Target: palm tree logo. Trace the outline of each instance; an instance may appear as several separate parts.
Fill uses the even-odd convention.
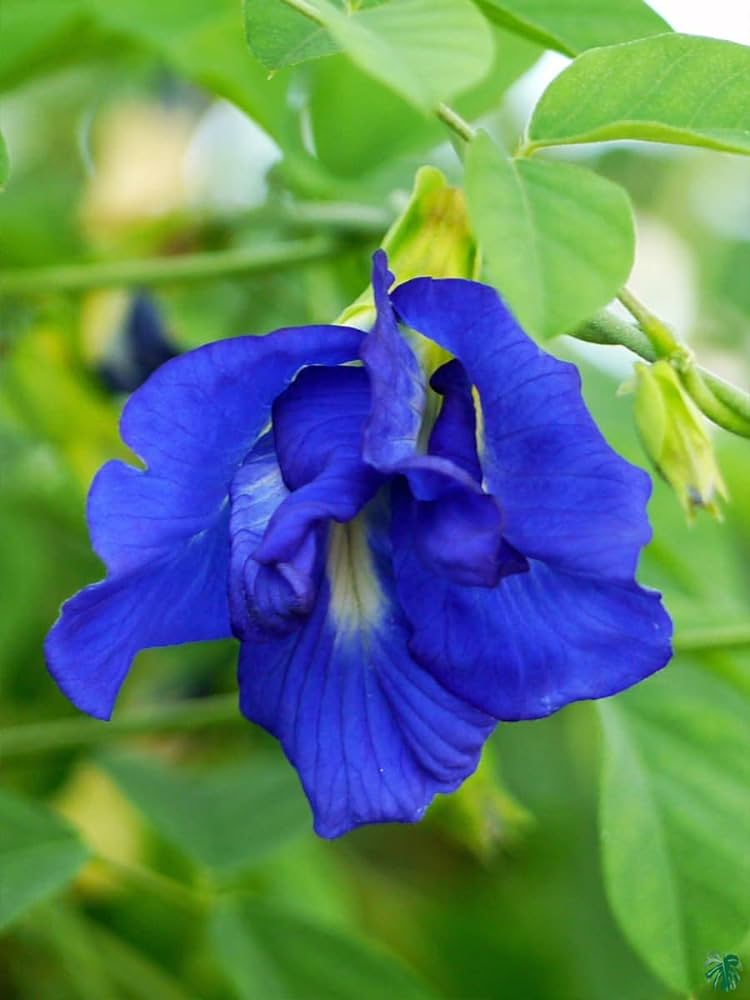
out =
[[[739,957],[735,954],[722,955],[717,952],[711,952],[705,962],[705,978],[710,983],[714,990],[729,991],[735,990],[741,981],[742,963]]]

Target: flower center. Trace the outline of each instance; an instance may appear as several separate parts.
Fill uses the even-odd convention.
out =
[[[346,523],[331,523],[330,530],[326,570],[331,590],[330,607],[339,635],[350,635],[374,624],[379,620],[384,604],[367,535],[366,517],[361,514]]]

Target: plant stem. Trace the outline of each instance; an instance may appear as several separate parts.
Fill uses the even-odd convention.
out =
[[[654,320],[671,340],[660,342],[661,350],[669,349],[666,357],[674,363],[686,390],[702,412],[716,424],[740,436],[750,437],[750,394],[718,377],[700,366],[693,363],[688,350],[679,344],[660,321]],[[625,292],[625,297],[639,314],[640,325],[636,327],[606,311],[600,313],[570,333],[574,338],[593,343],[624,346],[647,361],[653,362],[664,356],[642,326],[645,315],[653,319],[650,313],[629,293]]]
[[[681,350],[681,346],[666,325],[647,309],[627,288],[623,288],[618,296],[619,300],[637,321],[638,325],[651,344],[658,357],[668,358],[673,354]]]
[[[318,10],[306,0],[282,0],[288,6],[294,9],[316,23],[325,26]]]
[[[340,232],[349,232],[366,236],[379,235],[393,223],[394,213],[375,205],[344,201],[315,201],[305,200],[280,205],[275,215],[270,213],[268,217],[270,221],[280,221],[292,227],[296,226],[313,229],[327,228]],[[265,213],[259,212],[259,217]]]
[[[435,112],[438,118],[463,140],[470,143],[476,136],[476,131],[464,118],[448,105],[444,103],[440,103],[437,107]]]
[[[131,883],[138,889],[145,889],[167,902],[194,913],[202,914],[210,907],[212,900],[210,896],[151,869],[131,864],[124,864],[103,854],[97,854],[94,859],[110,870],[119,880]]]
[[[652,362],[657,361],[657,355],[647,336],[637,327],[607,312],[601,312],[570,333],[571,337],[590,343],[614,346],[623,346],[647,361]]]
[[[750,647],[750,625],[685,630],[675,636],[674,647],[676,652],[689,652]]]
[[[126,736],[141,735],[156,732],[170,732],[191,730],[210,725],[242,722],[235,694],[190,700],[157,708],[142,710],[109,722],[98,721],[82,716],[51,721],[20,725],[6,729],[0,738],[0,756],[3,760],[28,754],[87,746]]]
[[[126,261],[108,261],[38,268],[13,269],[0,273],[0,294],[32,294],[79,291],[91,288],[119,286],[147,286],[223,277],[240,274],[255,274],[294,266],[328,257],[340,247],[339,242],[326,235],[238,249]]]

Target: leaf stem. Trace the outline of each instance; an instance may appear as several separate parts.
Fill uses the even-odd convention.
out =
[[[570,336],[585,342],[613,346],[622,346],[649,362],[657,361],[657,355],[648,337],[637,327],[608,312],[603,312],[596,315],[570,333]]]
[[[635,319],[639,327],[646,336],[653,347],[657,357],[668,358],[682,349],[681,346],[667,326],[652,313],[627,288],[623,288],[618,295],[619,300]]]
[[[324,25],[324,23],[318,10],[307,0],[282,0],[288,6],[296,10],[301,14],[318,24]]]
[[[83,716],[14,726],[6,729],[0,738],[0,756],[3,760],[35,753],[83,747],[127,736],[141,735],[156,732],[172,732],[190,730],[218,724],[242,722],[235,694],[190,700],[138,711],[109,722],[94,720]]]
[[[107,261],[37,268],[12,269],[0,273],[0,294],[36,295],[51,292],[73,292],[92,288],[124,286],[148,286],[225,277],[240,274],[256,274],[290,267],[328,257],[340,247],[340,242],[328,236],[316,236],[302,239],[283,241],[239,249],[125,261]]]
[[[121,881],[128,883],[139,889],[145,889],[163,900],[180,908],[202,915],[211,905],[213,901],[212,897],[206,893],[181,883],[175,879],[139,865],[125,864],[105,855],[96,854],[93,859],[108,869]]]
[[[744,625],[686,630],[675,635],[674,646],[676,652],[696,652],[701,651],[750,647],[750,624]]]
[[[692,353],[686,346],[679,343],[665,324],[655,316],[627,289],[623,289],[618,297],[638,323],[637,328],[605,311],[597,315],[572,332],[571,336],[587,342],[624,346],[647,361],[653,362],[662,358],[668,360],[678,373],[684,387],[703,414],[719,426],[742,437],[750,437],[750,394],[718,377],[695,363]]]
[[[477,133],[471,124],[464,119],[461,115],[448,105],[444,103],[440,103],[437,107],[435,112],[438,118],[452,130],[457,135],[466,142],[470,142],[476,137]]]

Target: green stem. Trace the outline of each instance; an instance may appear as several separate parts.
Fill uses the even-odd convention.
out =
[[[618,296],[619,300],[637,321],[638,325],[651,344],[658,357],[667,358],[681,350],[681,346],[667,326],[652,313],[627,289],[623,288]]]
[[[649,362],[657,361],[657,355],[648,337],[637,327],[607,312],[601,312],[570,333],[572,337],[586,342],[614,346],[623,346]]]
[[[524,159],[532,157],[538,149],[543,148],[544,144],[531,141],[524,137],[520,141],[516,149],[513,154],[513,159]]]
[[[306,0],[282,0],[288,6],[294,9],[316,23],[325,27],[325,24],[318,10]]]
[[[471,142],[476,136],[476,130],[460,115],[453,109],[445,103],[440,103],[436,109],[436,113],[437,117],[465,142]]]
[[[675,652],[692,652],[750,647],[750,625],[733,626],[686,630],[677,634],[674,641]]]
[[[194,913],[203,914],[211,905],[213,901],[211,896],[151,869],[136,865],[123,863],[102,854],[97,854],[94,859],[104,865],[121,881],[132,884],[135,888],[144,889],[169,903]]]
[[[47,751],[83,747],[123,737],[153,733],[190,730],[207,726],[241,721],[236,695],[232,694],[192,700],[137,712],[109,722],[99,721],[80,716],[71,718],[15,726],[5,730],[0,737],[0,759],[5,759]]]
[[[274,222],[282,221],[292,227],[296,226],[313,229],[327,228],[340,232],[358,234],[365,236],[378,236],[392,224],[394,216],[392,212],[375,205],[343,201],[317,201],[305,200],[282,205],[269,214],[269,221]]]
[[[146,286],[217,278],[240,274],[257,274],[294,266],[328,257],[340,247],[339,242],[326,235],[239,249],[127,261],[98,262],[70,265],[9,270],[0,273],[0,294],[31,294],[79,291],[91,288],[126,286]]]
[[[718,377],[700,366],[693,363],[688,350],[677,343],[668,331],[669,343],[665,339],[660,345],[662,350],[668,350],[666,356],[674,365],[687,392],[705,415],[718,425],[740,436],[750,437],[750,394]],[[605,311],[597,315],[570,333],[574,338],[593,343],[624,346],[647,361],[653,362],[664,356],[654,345],[653,338],[649,337],[643,328],[644,314],[652,315],[626,292],[626,297],[639,314],[641,325],[637,327]]]

